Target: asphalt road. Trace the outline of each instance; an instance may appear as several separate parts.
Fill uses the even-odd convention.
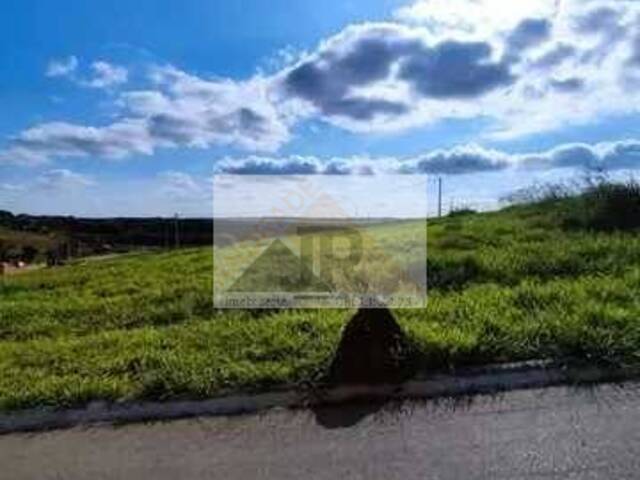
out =
[[[620,386],[607,385],[589,389],[556,388],[514,392],[497,396],[479,396],[462,401],[418,402],[308,411],[275,411],[262,415],[226,418],[197,419],[119,427],[104,426],[34,434],[14,434],[0,437],[0,479],[14,480],[29,479],[128,479],[179,480],[200,478],[217,479],[465,479],[640,479],[640,383],[630,383]]]

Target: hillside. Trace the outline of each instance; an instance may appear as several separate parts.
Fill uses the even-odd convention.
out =
[[[353,311],[212,311],[211,249],[206,247],[163,253],[137,253],[99,262],[87,262],[6,279],[0,290],[0,410],[42,405],[72,405],[98,398],[112,399],[202,397],[240,390],[254,391],[276,385],[317,380],[324,376],[344,326]],[[422,368],[431,371],[495,362],[548,358],[594,363],[632,364],[640,362],[640,237],[637,233],[577,228],[566,223],[567,199],[553,202],[519,206],[492,213],[458,215],[431,222],[428,227],[429,300],[427,309],[394,312],[420,354],[417,360]]]
[[[17,259],[21,259],[30,262],[43,260],[47,251],[54,249],[61,243],[63,237],[16,230],[0,226],[0,261],[5,261]]]
[[[212,221],[208,219],[189,219],[159,218],[81,218],[69,216],[41,216],[21,214],[17,215],[0,210],[0,230],[15,232],[23,235],[44,236],[57,239],[57,245],[62,246],[70,256],[75,257],[102,253],[106,250],[124,251],[145,247],[168,247],[175,245],[176,225],[179,231],[180,246],[197,246],[210,245],[212,241]]]

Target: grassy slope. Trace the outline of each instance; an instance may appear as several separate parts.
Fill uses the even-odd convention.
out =
[[[221,313],[211,311],[211,254],[208,248],[161,254],[144,254],[28,274],[6,280],[0,291],[0,410],[42,405],[71,405],[97,398],[120,399],[212,396],[230,390],[252,390],[289,382],[302,382],[322,377],[350,311],[231,312]],[[567,233],[555,225],[552,214],[533,207],[518,207],[501,212],[444,219],[429,224],[430,299],[428,309],[397,311],[400,322],[423,353],[424,367],[437,369],[499,361],[568,356],[592,362],[637,363],[640,359],[640,236],[627,234]]]
[[[0,243],[7,247],[19,249],[27,245],[35,247],[42,252],[56,245],[58,241],[52,236],[14,230],[0,226]]]

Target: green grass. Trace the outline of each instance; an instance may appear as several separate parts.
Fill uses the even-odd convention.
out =
[[[209,397],[231,391],[256,391],[280,385],[318,380],[325,374],[343,327],[353,312],[328,310],[310,311],[213,311],[212,306],[212,255],[209,248],[162,253],[131,254],[113,259],[39,271],[5,279],[0,289],[0,411],[45,405],[64,406],[82,404],[93,399],[190,398]],[[554,206],[527,205],[487,214],[466,214],[429,223],[429,293],[428,309],[395,311],[400,323],[419,350],[423,369],[438,370],[486,363],[543,358],[570,358],[591,363],[640,364],[640,237],[635,233],[608,233],[566,228]],[[407,237],[414,226],[386,232],[390,236]]]

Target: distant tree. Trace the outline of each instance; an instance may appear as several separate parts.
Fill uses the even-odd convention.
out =
[[[7,261],[16,262],[20,260],[22,252],[21,249],[16,246],[12,245],[10,247],[6,249],[5,254],[6,259]]]
[[[51,249],[46,252],[47,264],[48,267],[51,267],[59,265],[61,263],[60,256],[57,250],[58,249]]]
[[[22,254],[21,256],[23,261],[27,263],[33,263],[35,260],[39,252],[38,249],[30,245],[26,245],[22,247]]]
[[[3,210],[0,210],[0,224],[11,224],[14,218],[13,214],[11,212]]]

